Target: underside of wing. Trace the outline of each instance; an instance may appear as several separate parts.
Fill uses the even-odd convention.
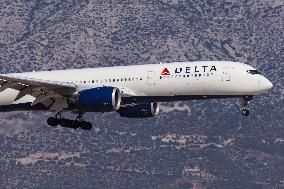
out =
[[[14,89],[19,91],[18,95],[17,96],[14,101],[16,101],[22,98],[27,95],[33,96],[35,99],[32,103],[32,105],[37,105],[35,104],[41,103],[49,107],[54,107],[54,105],[58,103],[55,103],[59,101],[64,101],[65,102],[67,98],[71,97],[76,91],[77,90],[77,86],[71,83],[55,81],[37,79],[18,76],[6,75],[0,75],[0,92],[2,92],[9,88]],[[62,103],[65,104],[67,103]]]

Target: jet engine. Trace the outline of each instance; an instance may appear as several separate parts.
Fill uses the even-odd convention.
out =
[[[157,103],[148,103],[146,104],[140,104],[132,106],[122,107],[117,111],[120,115],[120,116],[128,118],[144,118],[157,116],[159,113],[159,104]]]
[[[121,102],[121,95],[119,89],[112,87],[97,87],[99,88],[94,88],[81,91],[77,99],[77,105],[80,111],[87,112],[106,112],[115,111],[119,110]]]

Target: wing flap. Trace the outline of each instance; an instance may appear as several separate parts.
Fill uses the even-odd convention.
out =
[[[54,81],[23,77],[17,75],[13,75],[0,75],[0,82],[1,86],[0,88],[0,92],[2,92],[9,88],[14,89],[20,91],[14,101],[16,101],[22,98],[27,95],[30,95],[36,98],[32,103],[31,101],[31,106],[34,106],[40,103],[49,109],[57,110],[60,111],[62,107],[66,109],[67,99],[73,96],[73,94],[77,91],[77,87],[75,84],[66,82]],[[62,106],[62,102],[64,102],[63,104]]]
[[[25,87],[19,90],[20,91],[15,99],[15,101],[16,101],[29,94],[31,94],[33,88],[29,86],[28,86],[26,87]]]
[[[8,88],[12,88],[20,91],[24,89],[26,87],[32,87],[33,89],[39,87],[43,90],[47,90],[52,91],[61,95],[64,96],[72,94],[76,91],[77,87],[77,86],[72,83],[56,81],[45,80],[32,78],[18,76],[8,75],[0,75],[0,79],[2,82],[1,89],[0,87],[0,92],[1,92]]]
[[[4,81],[1,85],[0,90],[0,92],[6,91],[5,90],[14,86],[18,84],[18,82],[11,81],[7,81],[5,83]]]
[[[46,93],[48,94],[43,93],[37,97],[32,103],[32,107],[33,106],[42,102],[48,99],[54,98],[57,97],[63,97],[55,93],[51,94],[53,93]]]

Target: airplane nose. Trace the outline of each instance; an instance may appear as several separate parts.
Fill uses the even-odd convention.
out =
[[[267,79],[265,77],[265,81],[263,82],[264,86],[267,91],[271,90],[273,88],[273,84]]]
[[[267,90],[271,90],[273,88],[273,84],[268,80],[266,84],[267,88]]]
[[[263,77],[258,81],[258,86],[260,87],[259,89],[263,92],[265,92],[271,90],[273,87],[273,85],[267,78]]]

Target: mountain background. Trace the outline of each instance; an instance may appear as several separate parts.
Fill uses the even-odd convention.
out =
[[[274,83],[274,89],[265,95],[255,97],[251,104],[251,116],[245,117],[241,116],[242,101],[238,99],[177,102],[161,104],[163,112],[156,118],[144,119],[124,119],[115,113],[95,114],[87,114],[86,118],[92,121],[95,126],[90,132],[61,128],[51,128],[47,126],[46,119],[53,114],[43,113],[0,113],[0,188],[125,188],[179,188],[183,189],[224,188],[284,188],[284,36],[283,32],[284,4],[283,0],[222,0],[218,1],[160,0],[22,0],[0,0],[0,72],[4,73],[107,66],[202,60],[226,60],[243,62],[255,67]]]

